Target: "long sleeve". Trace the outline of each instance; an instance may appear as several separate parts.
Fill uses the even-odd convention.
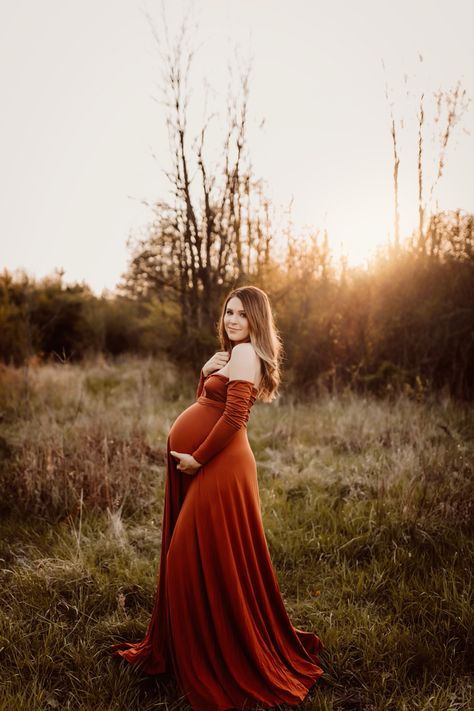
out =
[[[199,382],[197,388],[196,395],[196,399],[199,398],[202,392],[205,380],[206,379],[203,373],[203,371],[201,368]]]
[[[191,455],[201,464],[205,464],[225,447],[241,428],[246,425],[255,397],[253,390],[253,385],[250,381],[242,380],[231,380],[227,386],[227,394],[225,408],[221,416],[206,438]]]

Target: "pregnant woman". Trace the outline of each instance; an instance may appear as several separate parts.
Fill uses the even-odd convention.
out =
[[[256,399],[269,402],[275,398],[279,380],[280,345],[267,295],[257,287],[248,286],[233,290],[225,300],[219,323],[221,349],[202,368],[195,402],[176,419],[169,433],[161,554],[158,583],[151,619],[144,639],[137,643],[124,642],[113,646],[113,652],[150,674],[173,673],[183,693],[195,711],[222,711],[230,709],[270,708],[284,703],[294,706],[300,703],[323,672],[318,663],[318,653],[323,645],[317,634],[297,629],[292,625],[285,608],[268,549],[261,515],[255,458],[249,444],[246,426],[251,408]]]

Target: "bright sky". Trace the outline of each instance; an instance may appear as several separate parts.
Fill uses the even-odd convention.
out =
[[[400,203],[403,235],[416,226],[416,116],[420,93],[424,91],[427,119],[426,150],[427,172],[438,154],[432,142],[433,91],[453,88],[459,79],[472,98],[474,57],[472,0],[291,0],[200,0],[192,5],[186,0],[164,0],[171,31],[190,7],[198,26],[190,112],[190,128],[200,129],[205,78],[215,92],[215,107],[224,113],[229,61],[237,44],[243,57],[252,55],[249,136],[254,173],[266,180],[269,194],[282,209],[293,199],[293,220],[297,228],[308,225],[327,230],[335,254],[346,253],[351,263],[361,263],[393,232],[392,151],[389,110],[384,83],[388,79],[396,119],[405,123],[400,132]],[[142,231],[153,215],[144,203],[167,198],[168,185],[162,171],[170,165],[163,106],[159,104],[161,71],[159,56],[146,13],[150,14],[158,30],[161,24],[161,1],[143,0],[0,0],[0,268],[24,268],[39,278],[63,267],[66,281],[85,281],[97,292],[113,289],[127,265],[127,237]],[[474,210],[473,103],[450,138],[444,174],[436,192],[439,208]]]

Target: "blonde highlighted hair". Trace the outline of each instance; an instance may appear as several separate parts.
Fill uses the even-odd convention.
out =
[[[218,332],[222,350],[227,350],[230,355],[233,345],[227,335],[224,325],[224,318],[229,300],[234,297],[238,297],[241,301],[245,311],[249,328],[249,339],[261,361],[262,371],[262,377],[257,395],[257,399],[267,402],[274,400],[278,394],[278,388],[281,380],[280,371],[282,356],[282,342],[275,324],[269,299],[266,293],[258,287],[252,286],[243,286],[232,290],[227,296],[224,303],[219,321]]]

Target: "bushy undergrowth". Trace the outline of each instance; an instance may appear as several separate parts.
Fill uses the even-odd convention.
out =
[[[474,535],[474,424],[471,410],[449,401],[399,399],[396,403],[347,395],[301,404],[284,394],[278,403],[254,405],[249,424],[249,437],[257,462],[262,512],[270,551],[292,621],[298,628],[315,630],[325,644],[321,660],[325,673],[301,707],[307,709],[452,711],[471,708],[474,702],[472,659],[474,655]],[[112,641],[141,638],[149,620],[160,552],[166,435],[175,416],[194,399],[195,377],[182,375],[164,362],[129,360],[113,365],[98,361],[87,366],[46,366],[29,371],[3,370],[0,397],[2,432],[0,445],[3,516],[0,525],[0,708],[8,710],[49,708],[111,710],[187,709],[173,682],[140,675],[108,654]]]

